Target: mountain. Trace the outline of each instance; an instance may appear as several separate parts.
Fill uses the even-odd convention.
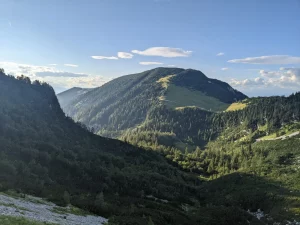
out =
[[[0,71],[0,191],[11,195],[12,190],[18,192],[43,197],[60,205],[71,204],[87,211],[109,218],[109,224],[129,225],[150,224],[162,225],[169,224],[231,224],[238,221],[238,224],[261,224],[256,218],[234,203],[225,206],[219,204],[209,205],[214,198],[208,199],[206,195],[209,182],[203,187],[204,180],[198,178],[194,173],[187,173],[157,152],[145,150],[117,140],[112,140],[95,135],[87,130],[83,124],[77,123],[65,115],[61,109],[52,87],[47,84],[36,81],[32,82],[29,78],[22,76],[17,78],[5,75],[3,70]],[[239,202],[239,192],[235,192],[232,197]],[[230,176],[226,179],[233,180],[239,178]],[[220,215],[216,221],[216,214]],[[264,181],[260,181],[266,185]]]
[[[197,201],[197,191],[200,181],[194,176],[183,172],[168,163],[166,159],[157,153],[138,148],[120,141],[100,137],[87,131],[83,125],[74,123],[70,118],[66,117],[61,109],[52,87],[45,83],[32,82],[26,77],[17,77],[7,76],[0,70],[0,191],[5,191],[11,189],[47,198],[59,204],[66,204],[70,203],[86,210],[105,216],[115,216],[116,221],[127,221],[127,224],[146,224],[150,216],[156,224],[188,224],[193,223],[193,219],[188,217],[179,207],[183,203],[194,205],[193,201]],[[170,203],[166,204],[161,201],[155,201],[145,196],[154,196]],[[125,218],[127,214],[132,216],[129,218]]]
[[[166,139],[175,139],[178,146],[187,146],[187,142],[188,136],[193,137],[198,137],[194,144],[201,145],[206,142],[204,135],[198,135],[198,130],[183,134],[181,131],[175,131],[177,126],[185,126],[186,122],[190,125],[190,119],[183,119],[187,111],[197,110],[202,112],[201,116],[191,121],[196,124],[202,123],[203,128],[205,127],[204,120],[213,112],[218,112],[226,110],[232,103],[246,99],[247,97],[224,82],[206,77],[202,72],[190,69],[170,68],[157,68],[144,72],[120,77],[109,82],[98,88],[93,89],[79,96],[75,95],[70,100],[68,92],[59,94],[58,98],[64,111],[76,121],[83,123],[93,130],[97,134],[109,137],[119,137],[138,128],[147,131],[156,132],[160,131],[166,133]],[[156,121],[168,120],[179,121],[174,126],[164,127]],[[166,125],[170,125],[170,121],[166,121]]]
[[[72,88],[60,93],[58,96],[64,96],[64,98],[59,100],[61,105],[65,105],[69,104],[75,99],[81,95],[82,95],[93,89],[84,88],[74,87]]]
[[[0,70],[0,191],[12,194],[11,188],[18,192],[44,197],[61,205],[71,204],[83,209],[109,218],[109,225],[176,224],[205,224],[209,225],[222,224],[248,224],[252,225],[269,224],[297,224],[289,221],[300,221],[299,212],[299,169],[300,146],[299,134],[283,140],[276,140],[253,142],[253,135],[272,135],[277,132],[281,135],[299,129],[299,111],[300,93],[286,97],[260,98],[236,104],[234,108],[244,108],[239,110],[220,113],[210,113],[211,129],[219,129],[220,134],[215,140],[211,140],[203,150],[197,149],[190,153],[183,153],[178,150],[156,146],[156,151],[136,147],[121,141],[104,138],[89,132],[83,124],[75,123],[63,113],[51,86],[37,81],[33,82],[23,76],[16,78],[7,76]],[[197,118],[200,109],[187,108],[188,115],[197,114],[193,119]],[[273,114],[264,115],[265,110],[272,110]]]

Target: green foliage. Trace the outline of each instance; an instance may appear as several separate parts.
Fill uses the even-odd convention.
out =
[[[93,123],[82,120],[86,125],[75,123],[61,111],[53,90],[49,85],[38,82],[32,82],[24,77],[14,78],[0,73],[0,173],[2,190],[12,189],[44,197],[63,205],[70,203],[85,210],[110,218],[109,224],[128,225],[152,223],[156,225],[165,224],[180,225],[203,224],[263,224],[245,211],[262,209],[277,221],[299,219],[297,215],[300,210],[298,161],[300,158],[299,135],[286,140],[254,142],[257,137],[280,131],[285,125],[298,130],[296,123],[300,117],[300,93],[288,97],[256,98],[247,100],[247,107],[238,111],[215,113],[195,108],[188,107],[181,110],[173,110],[153,99],[158,94],[152,89],[156,87],[160,97],[163,92],[156,82],[159,78],[185,71],[178,69],[159,69],[117,79],[102,89],[93,89],[80,96],[82,104],[99,101],[95,108],[87,107],[81,116],[91,116]],[[120,135],[123,142],[100,137],[88,131],[86,126],[100,132],[112,132]],[[192,81],[186,81],[183,86],[192,88]],[[103,124],[99,127],[94,127],[93,122]],[[126,142],[145,147],[134,147]],[[92,93],[93,98],[85,98]],[[99,94],[103,94],[103,98],[99,98]]]
[[[207,78],[202,72],[194,70],[187,70],[176,68],[158,68],[141,73],[120,77],[98,88],[93,89],[82,95],[78,95],[74,94],[74,98],[69,99],[69,93],[73,90],[57,95],[64,111],[76,121],[83,123],[89,128],[94,130],[97,134],[108,137],[120,138],[130,132],[135,132],[136,127],[148,132],[163,132],[174,133],[177,137],[178,141],[187,144],[194,141],[195,145],[202,145],[208,141],[212,133],[206,126],[210,110],[215,111],[225,110],[230,103],[246,98],[246,96],[230,87],[228,84],[214,79]],[[188,107],[181,110],[173,110],[177,107]],[[187,106],[196,106],[199,108],[192,108]]]
[[[66,191],[65,190],[63,197],[64,202],[66,205],[70,204],[70,194]]]
[[[95,206],[103,209],[105,206],[104,195],[102,191],[101,193],[96,196],[95,205]]]
[[[184,107],[193,106],[201,108],[205,110],[212,111],[222,111],[226,110],[229,105],[229,104],[223,102],[216,98],[209,96],[205,94],[201,91],[195,90],[191,90],[185,87],[182,87],[171,84],[166,91],[166,93],[163,102],[168,106],[172,108]]]
[[[154,224],[151,217],[149,217],[148,224],[149,225],[154,225]]]
[[[164,219],[175,212],[180,199],[185,199],[189,202],[191,198],[195,198],[197,177],[184,173],[174,166],[170,165],[160,154],[135,147],[120,141],[100,137],[89,132],[84,125],[75,123],[62,112],[59,105],[53,89],[47,84],[38,82],[30,82],[24,78],[17,79],[0,73],[0,169],[0,181],[2,190],[13,189],[34,195],[44,197],[61,205],[71,204],[88,211],[108,217],[112,215],[118,216],[119,220],[131,212],[130,207],[132,203],[137,208],[132,216],[137,219],[145,215],[162,221],[156,224],[166,224]],[[159,198],[168,200],[174,204],[167,207],[161,212],[153,210],[151,200],[141,198],[141,189],[147,195],[153,195]],[[96,195],[102,191],[105,197],[105,207],[95,205]],[[192,220],[182,215],[175,224]],[[163,203],[156,203],[160,208]]]
[[[200,71],[195,70],[191,69],[188,69],[183,71],[173,78],[173,83],[178,86],[185,87],[192,90],[200,91],[208,96],[215,98],[224,103],[228,103],[229,104],[241,100],[245,99],[247,96],[240,92],[234,89],[228,84],[219,80],[215,79],[209,79]]]
[[[29,220],[22,217],[20,217],[4,216],[0,215],[0,224],[3,225],[55,225],[51,223],[42,222],[38,222]]]

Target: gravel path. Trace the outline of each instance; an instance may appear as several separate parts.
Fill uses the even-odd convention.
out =
[[[266,139],[256,139],[257,142],[262,141],[278,140],[286,140],[284,139],[288,138],[298,135],[300,132],[298,131],[296,132],[295,132],[291,134],[287,135],[283,135],[279,137]]]
[[[24,217],[28,219],[37,221],[46,222],[63,225],[101,225],[108,221],[107,219],[97,216],[88,215],[86,216],[76,215],[68,213],[56,213],[53,211],[56,206],[55,204],[47,202],[42,199],[30,196],[26,196],[26,199],[18,199],[7,196],[0,193],[0,215],[13,216],[17,216]],[[69,208],[63,208],[67,210]]]

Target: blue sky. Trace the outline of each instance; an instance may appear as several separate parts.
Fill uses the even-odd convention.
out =
[[[209,77],[220,79],[251,96],[288,94],[300,90],[300,0],[253,0],[249,1],[233,0],[92,0],[85,1],[47,0],[0,0],[0,66],[13,75],[24,74],[34,79],[41,79],[53,85],[58,92],[74,86],[90,87],[99,86],[111,79],[122,75],[139,72],[160,66],[172,66],[202,70]]]

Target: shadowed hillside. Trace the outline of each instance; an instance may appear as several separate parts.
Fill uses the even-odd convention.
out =
[[[168,164],[164,158],[155,152],[143,150],[120,141],[103,138],[88,132],[83,125],[76,124],[62,112],[52,87],[47,84],[36,81],[32,83],[27,77],[16,78],[7,76],[1,72],[0,77],[0,164],[0,191],[12,189],[44,197],[63,205],[71,203],[82,208],[104,216],[129,214],[129,209],[132,216],[132,221],[147,220],[149,216],[159,224],[166,224],[163,220],[174,218],[173,224],[188,224],[190,220],[178,207],[185,198],[188,204],[192,199],[197,199],[197,186],[200,182],[194,176],[183,173],[176,168]],[[162,199],[166,199],[170,202],[168,206],[159,202],[154,202],[147,200],[146,195],[152,195]],[[163,210],[159,213],[151,208],[155,207]],[[146,215],[147,219],[143,219],[142,215]],[[134,222],[140,224],[143,222]]]

